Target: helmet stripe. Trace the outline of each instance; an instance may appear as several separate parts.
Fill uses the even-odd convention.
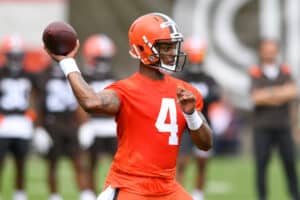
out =
[[[175,26],[175,23],[172,19],[165,15],[160,13],[153,13],[154,15],[160,17],[160,19],[161,19],[165,22],[170,22],[174,24]],[[176,30],[176,27],[171,25],[172,26],[168,26],[170,33],[170,34],[179,32]]]

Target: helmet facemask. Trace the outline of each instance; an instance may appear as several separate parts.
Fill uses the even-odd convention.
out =
[[[24,52],[20,51],[15,52],[11,51],[13,52],[7,52],[6,55],[6,60],[7,58],[6,64],[9,70],[13,72],[17,72],[21,70],[23,68]]]
[[[146,66],[165,71],[173,72],[182,71],[186,59],[186,55],[181,50],[181,44],[183,40],[183,35],[180,33],[176,24],[170,17],[161,13],[150,13],[136,19],[130,27],[128,35],[129,36],[130,50],[129,52],[132,57],[139,60]],[[171,50],[165,51],[166,46],[170,46]]]
[[[203,72],[204,70],[204,64],[203,62],[199,63],[195,63],[189,62],[188,66],[185,68],[186,71],[192,74],[198,74]]]
[[[181,47],[182,39],[175,39],[171,40],[170,39],[166,40],[157,40],[151,49],[153,51],[154,55],[158,60],[157,62],[153,63],[154,66],[158,66],[161,69],[173,72],[177,72],[182,71],[186,60],[186,54],[183,52],[181,52]]]
[[[94,59],[94,63],[92,67],[93,69],[94,67],[95,72],[99,74],[103,74],[103,75],[107,74],[111,72],[111,64],[112,60],[111,58],[101,57],[95,57]]]
[[[96,34],[89,37],[88,38],[84,43],[83,48],[83,53],[84,59],[86,63],[86,70],[87,70],[92,73],[96,73],[99,76],[105,76],[111,73],[112,59],[114,57],[116,50],[114,42],[106,35],[104,34]]]

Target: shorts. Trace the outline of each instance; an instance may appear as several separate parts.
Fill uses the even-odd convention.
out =
[[[119,200],[192,200],[192,198],[181,186],[173,192],[169,194],[161,195],[155,195],[151,196],[147,195],[142,195],[129,192],[125,190],[125,191],[121,189],[116,188],[114,192],[110,191],[106,191],[107,190],[111,190],[111,188],[109,187],[101,193],[97,200],[104,200],[108,198],[108,199]],[[109,193],[103,195],[102,193],[106,193],[107,192]]]
[[[13,156],[17,159],[23,159],[27,156],[30,146],[30,141],[29,139],[13,138],[0,138],[0,160],[4,159],[5,155],[9,152],[13,154]]]
[[[53,144],[48,153],[46,157],[50,160],[56,160],[60,157],[62,156],[66,156],[72,158],[78,157],[80,149],[79,144],[77,137],[77,129],[75,128],[69,128],[68,132],[58,129],[54,126],[45,126],[45,128],[48,132],[53,140]]]
[[[114,155],[115,152],[117,148],[117,139],[114,137],[105,137],[107,138],[100,137],[96,137],[93,144],[92,145],[89,149],[90,152],[95,155],[105,153],[105,154]]]

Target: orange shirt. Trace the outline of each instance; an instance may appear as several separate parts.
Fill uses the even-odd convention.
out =
[[[169,193],[175,190],[177,184],[175,180],[176,166],[176,161],[182,133],[186,125],[182,110],[176,101],[176,95],[177,87],[181,86],[193,92],[197,99],[196,110],[202,110],[203,105],[203,101],[201,96],[197,90],[187,83],[167,75],[164,80],[151,80],[139,73],[136,73],[127,79],[119,81],[106,88],[113,90],[118,94],[121,103],[119,112],[116,117],[118,142],[118,149],[115,155],[107,180],[106,185],[112,185],[112,187],[118,187],[136,193],[157,195]]]

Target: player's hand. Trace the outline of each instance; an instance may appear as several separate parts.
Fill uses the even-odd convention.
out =
[[[80,43],[78,39],[76,42],[76,46],[74,48],[69,54],[65,55],[58,55],[51,53],[45,46],[44,48],[50,57],[54,60],[58,62],[65,58],[74,58],[76,55],[79,49],[80,45]]]
[[[177,101],[180,106],[182,109],[184,113],[188,114],[192,114],[194,112],[196,105],[196,98],[192,92],[180,86],[177,89]]]

